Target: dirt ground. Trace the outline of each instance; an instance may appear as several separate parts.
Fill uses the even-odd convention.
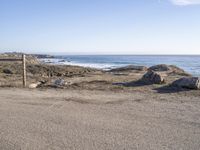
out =
[[[118,91],[73,89],[36,89],[32,90],[28,89],[12,88],[0,88],[0,149],[3,150],[61,150],[66,149],[75,150],[103,150],[107,149],[118,150],[136,149],[143,150],[198,150],[200,146],[200,99],[198,95],[187,91],[173,93],[165,92],[144,92],[137,90]]]

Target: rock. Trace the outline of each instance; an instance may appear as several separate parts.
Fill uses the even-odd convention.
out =
[[[171,68],[167,65],[163,64],[158,64],[160,65],[156,65],[149,68],[148,70],[155,71],[169,71],[170,69]]]
[[[186,72],[182,69],[176,66],[172,65],[168,66],[170,67],[170,71],[169,74],[172,74],[184,76],[192,76],[192,75]]]
[[[65,81],[62,79],[58,79],[54,81],[54,85],[59,86],[64,86],[65,85]]]
[[[127,71],[137,70],[138,71],[146,71],[147,69],[147,67],[143,66],[142,66],[128,65],[128,66],[117,68],[109,70],[110,72],[114,72]]]
[[[187,76],[191,76],[190,74],[186,72],[182,69],[176,66],[172,65],[160,64],[161,65],[156,65],[149,68],[148,70],[162,72],[166,72],[166,74],[171,75],[176,75]]]
[[[38,83],[33,83],[29,85],[29,88],[33,89],[39,87],[37,86],[41,85],[41,82],[36,82]]]
[[[47,81],[38,81],[40,82],[30,84],[29,87],[30,88],[35,89],[33,88],[37,88],[43,84],[47,83]]]
[[[177,80],[172,83],[173,86],[185,88],[192,89],[200,89],[200,78],[196,77],[183,77],[185,78],[181,78]]]
[[[65,62],[65,60],[60,60],[57,62]]]
[[[165,81],[161,74],[158,73],[150,70],[145,74],[144,74],[141,80],[144,82],[154,84],[161,84],[165,82]]]
[[[72,82],[69,81],[65,82],[65,85],[72,85],[74,83]]]
[[[9,69],[3,69],[3,73],[8,74],[13,74],[13,72]]]

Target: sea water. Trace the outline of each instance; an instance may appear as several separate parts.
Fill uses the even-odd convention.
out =
[[[200,76],[200,55],[150,55],[59,55],[55,56],[55,59],[45,59],[44,61],[46,62],[58,64],[75,65],[94,68],[102,69],[107,70],[114,68],[121,67],[129,65],[141,65],[149,67],[154,65],[161,64],[175,65],[194,75],[195,76]]]

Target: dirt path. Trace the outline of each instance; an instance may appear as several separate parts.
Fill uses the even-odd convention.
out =
[[[146,94],[139,92],[127,93],[119,92],[93,91],[81,90],[83,91],[73,90],[42,90],[44,91],[34,90],[9,88],[5,89],[1,88],[0,91],[0,149],[5,150],[15,150],[19,149],[28,150],[45,150],[50,149],[55,150],[72,149],[92,149],[90,150],[100,149],[104,150],[107,149],[120,150],[127,149],[162,150],[169,149],[197,150],[200,146],[200,97],[188,97],[183,95],[171,94]]]

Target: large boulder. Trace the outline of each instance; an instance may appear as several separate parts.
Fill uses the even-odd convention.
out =
[[[129,71],[135,71],[133,70],[140,71],[146,71],[147,69],[147,67],[143,66],[127,65],[129,66],[127,66],[113,69],[110,70],[110,72],[116,72]]]
[[[176,75],[187,76],[191,76],[190,74],[186,72],[182,69],[174,65],[158,64],[160,65],[151,66],[153,67],[148,68],[148,70],[162,72],[164,72],[169,75]]]
[[[141,80],[144,82],[152,84],[161,84],[165,82],[164,77],[159,73],[149,70],[146,74],[144,74]]]
[[[200,78],[196,77],[183,77],[185,78],[181,78],[173,82],[172,85],[178,87],[192,89],[200,89]]]

